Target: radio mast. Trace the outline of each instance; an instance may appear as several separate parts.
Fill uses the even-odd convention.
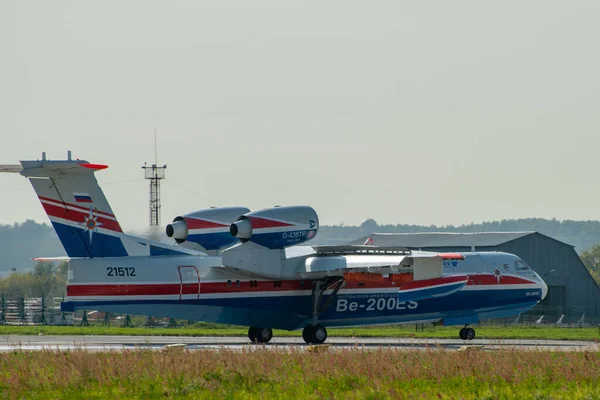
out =
[[[160,201],[160,181],[165,178],[165,171],[168,165],[158,166],[157,159],[156,129],[155,131],[154,140],[155,154],[154,163],[149,167],[146,162],[142,168],[145,172],[145,179],[150,180],[149,195],[149,226],[159,226],[161,221],[160,208],[161,208]]]

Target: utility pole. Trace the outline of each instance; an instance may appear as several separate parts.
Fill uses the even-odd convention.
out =
[[[155,153],[154,163],[149,167],[145,162],[142,168],[145,172],[145,179],[150,180],[149,197],[149,226],[160,226],[160,180],[165,179],[165,170],[168,165],[158,166],[157,160],[156,129],[155,131],[154,139]]]

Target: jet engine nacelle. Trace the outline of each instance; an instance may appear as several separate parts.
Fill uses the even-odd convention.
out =
[[[308,241],[314,237],[318,231],[319,223],[317,214],[313,208],[308,206],[287,206],[285,207],[275,207],[245,214],[240,217],[230,227],[230,232],[233,237],[237,238],[243,243],[249,241],[271,249],[281,249]]]
[[[201,210],[184,215],[176,217],[171,224],[167,225],[166,230],[167,236],[175,239],[177,243],[193,242],[198,244],[207,250],[219,250],[233,245],[238,242],[237,238],[231,236],[230,231],[230,224],[238,219],[242,215],[250,212],[249,208],[241,207],[221,207]]]

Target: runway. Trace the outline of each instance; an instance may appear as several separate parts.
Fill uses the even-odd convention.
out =
[[[192,350],[225,350],[249,351],[261,349],[280,351],[309,348],[302,339],[297,337],[274,337],[269,344],[251,344],[246,337],[188,337],[166,336],[82,336],[72,335],[56,336],[6,335],[0,339],[0,352],[19,350],[31,351],[48,350],[58,350],[65,351],[83,349],[90,351],[158,350],[173,348]],[[355,338],[329,337],[326,343],[332,349],[362,348],[367,349],[392,348],[398,350],[413,351],[436,350],[456,351],[474,349],[492,351],[497,350],[540,351],[600,351],[600,343],[583,341],[539,340],[499,340],[477,339],[470,341],[463,341],[459,339],[376,338]]]

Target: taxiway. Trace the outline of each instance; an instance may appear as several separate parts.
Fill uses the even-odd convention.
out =
[[[269,344],[251,344],[246,337],[192,337],[170,336],[85,336],[69,335],[59,336],[7,335],[0,338],[0,351],[27,350],[42,350],[46,349],[61,350],[85,349],[91,351],[117,351],[142,349],[157,350],[172,347],[184,348],[190,350],[213,349],[223,349],[238,350],[263,348],[273,350],[290,348],[301,348],[307,346],[300,337],[274,337]],[[326,343],[332,348],[392,348],[398,350],[443,350],[454,351],[475,348],[483,350],[509,350],[532,351],[536,350],[553,351],[600,351],[600,343],[583,341],[539,340],[500,340],[476,339],[468,342],[457,339],[378,338],[359,338],[329,337]]]

